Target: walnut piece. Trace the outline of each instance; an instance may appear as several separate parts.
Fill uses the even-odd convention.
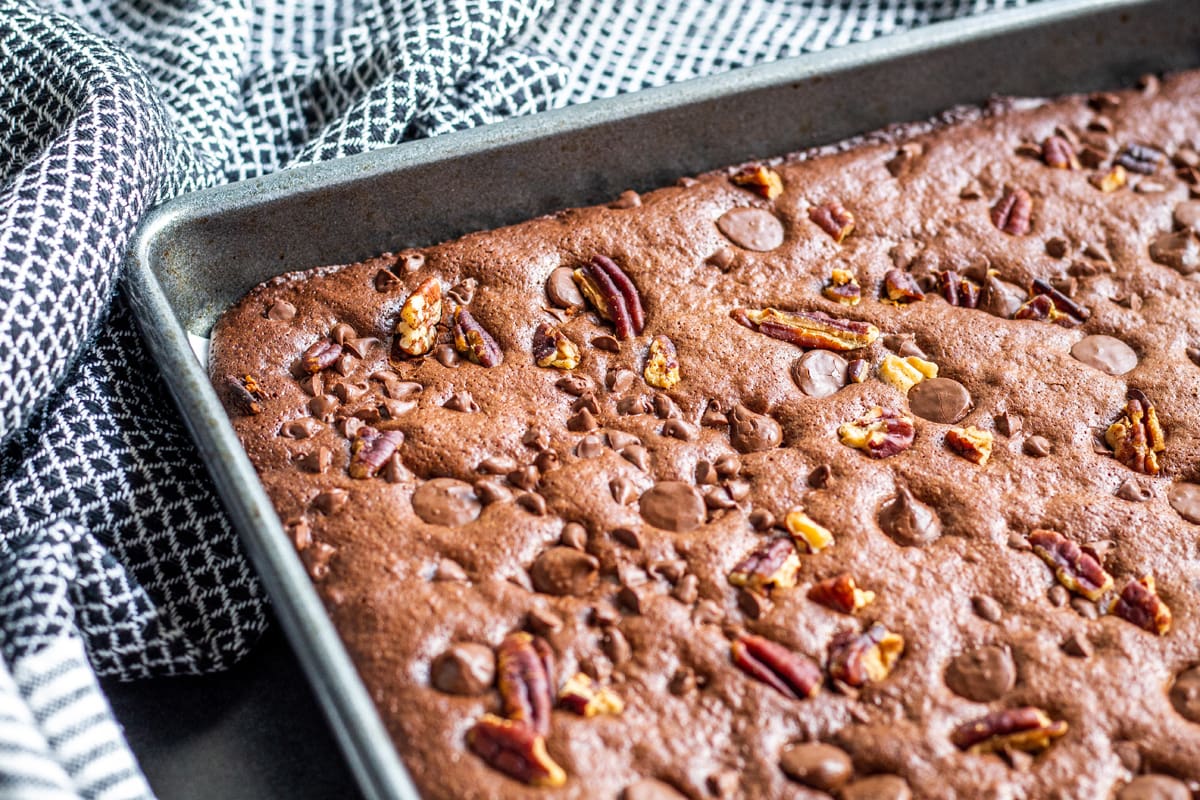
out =
[[[861,300],[862,295],[861,287],[854,274],[848,270],[836,268],[832,270],[830,279],[821,292],[826,298],[847,306],[857,305]]]
[[[667,336],[655,336],[650,344],[648,357],[644,370],[644,376],[647,384],[654,387],[669,390],[678,384],[681,378],[680,367],[675,346]]]
[[[801,509],[790,510],[784,519],[785,528],[792,537],[797,546],[803,545],[806,551],[810,553],[816,553],[831,545],[834,540],[832,532],[812,519]]]
[[[807,595],[808,599],[845,614],[852,614],[873,602],[876,596],[875,592],[860,589],[852,576],[848,572],[813,584]]]
[[[591,717],[599,715],[620,715],[624,709],[624,704],[620,697],[606,687],[597,686],[590,676],[580,672],[568,679],[559,693],[559,705],[583,717]]]
[[[474,318],[467,309],[460,306],[455,308],[452,331],[455,349],[470,361],[484,367],[498,366],[503,360],[503,353],[494,339]]]
[[[765,543],[750,553],[734,567],[728,577],[729,584],[769,597],[776,589],[791,589],[796,585],[800,562],[794,542],[788,538],[778,538]]]
[[[953,427],[947,432],[945,442],[952,451],[975,464],[982,466],[986,465],[992,452],[994,440],[994,436],[991,432],[973,426]]]
[[[1154,476],[1160,473],[1159,454],[1165,451],[1165,435],[1159,423],[1156,410],[1144,393],[1136,389],[1129,389],[1125,414],[1108,428],[1105,435],[1105,440],[1119,462],[1139,473]]]
[[[431,277],[418,286],[403,303],[394,330],[395,336],[393,348],[400,354],[413,357],[425,355],[433,349],[437,339],[437,328],[442,316],[442,288],[437,278]]]
[[[750,165],[743,168],[729,177],[732,183],[759,194],[769,200],[773,200],[783,192],[782,180],[777,172],[761,165]]]
[[[915,439],[915,430],[913,418],[881,407],[875,407],[866,414],[851,422],[845,423],[838,428],[838,436],[842,444],[862,450],[871,458],[880,459],[893,456],[909,448]]]
[[[1172,614],[1169,608],[1161,599],[1157,593],[1155,581],[1151,574],[1135,580],[1130,580],[1110,605],[1109,612],[1147,631],[1161,636],[1167,633],[1172,623]]]
[[[906,394],[912,387],[928,378],[936,378],[938,374],[938,365],[914,355],[902,358],[893,354],[888,354],[884,358],[879,368],[879,375],[884,381]]]
[[[819,226],[839,244],[855,229],[855,219],[853,214],[836,201],[830,201],[809,208],[808,213],[810,220]]]
[[[567,370],[575,369],[581,361],[581,354],[578,346],[563,333],[559,327],[543,321],[535,331],[533,340],[532,353],[536,364],[540,367]]]
[[[900,635],[889,631],[878,621],[861,633],[851,630],[843,631],[835,636],[830,644],[828,666],[830,677],[837,682],[853,688],[858,688],[869,682],[881,682],[890,674],[905,648],[905,641]]]
[[[1055,531],[1038,529],[1030,533],[1028,541],[1034,553],[1053,569],[1059,582],[1068,589],[1095,602],[1113,586],[1113,578],[1104,568],[1096,556]]]
[[[961,750],[976,754],[1016,750],[1031,752],[1038,752],[1047,748],[1053,740],[1064,735],[1068,729],[1067,722],[1052,720],[1043,710],[1032,707],[1020,707],[995,711],[959,726],[951,734],[951,742]]]
[[[880,336],[880,330],[870,323],[837,319],[818,312],[785,312],[769,307],[761,310],[733,309],[730,316],[741,325],[774,338],[789,342],[807,349],[823,349],[841,352],[859,349],[870,345]]]

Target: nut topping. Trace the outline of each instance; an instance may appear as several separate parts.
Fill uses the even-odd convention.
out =
[[[343,349],[341,345],[335,342],[327,340],[320,340],[306,349],[301,357],[301,367],[306,373],[315,374],[333,365],[341,355]]]
[[[966,277],[953,270],[938,272],[936,277],[938,290],[941,295],[950,305],[967,308],[978,308],[981,296],[981,290],[979,285]]]
[[[730,429],[730,439],[734,448],[743,453],[757,452],[770,449],[779,445],[782,440],[782,428],[774,419],[767,415],[754,412],[739,403],[728,413],[727,418]]]
[[[1122,166],[1118,164],[1113,166],[1107,171],[1103,173],[1097,173],[1091,176],[1089,180],[1095,187],[1105,194],[1114,192],[1120,189],[1126,185],[1128,180],[1126,169]]]
[[[1028,192],[1020,188],[1006,187],[1003,196],[991,209],[991,220],[998,229],[1010,235],[1021,236],[1029,233],[1032,208],[1032,199]]]
[[[624,704],[620,697],[606,687],[599,687],[586,673],[578,672],[568,679],[559,693],[559,705],[581,716],[588,718],[600,715],[620,715],[624,709]]]
[[[903,651],[905,644],[903,637],[886,629],[882,624],[877,622],[861,634],[850,629],[837,634],[830,643],[828,668],[831,678],[836,682],[857,689],[869,682],[881,682],[890,674]]]
[[[495,769],[527,784],[543,787],[557,787],[565,784],[567,776],[561,767],[551,759],[545,747],[544,736],[536,733],[523,722],[503,719],[493,714],[486,714],[467,732],[467,742],[471,750]]]
[[[802,545],[808,553],[816,553],[832,544],[834,539],[833,534],[826,528],[810,518],[802,509],[794,509],[785,516],[785,527],[798,547]]]
[[[993,447],[994,437],[991,432],[972,426],[951,428],[947,433],[945,440],[950,449],[957,454],[978,465],[985,466],[989,460]]]
[[[442,316],[442,289],[439,280],[431,277],[420,284],[404,302],[394,329],[394,349],[402,356],[421,356],[431,352],[437,340],[437,328]]]
[[[382,469],[404,439],[403,433],[395,430],[383,431],[365,425],[358,430],[351,446],[351,454],[349,473],[352,478],[363,479],[372,477]]]
[[[1113,586],[1113,579],[1093,553],[1087,551],[1055,531],[1039,529],[1029,534],[1028,541],[1034,552],[1053,569],[1059,582],[1068,589],[1081,595],[1095,602]]]
[[[822,293],[826,298],[847,306],[854,306],[860,302],[862,294],[860,285],[852,272],[842,269],[832,269],[829,283],[823,288]]]
[[[638,291],[626,273],[611,259],[602,255],[595,255],[590,262],[574,272],[574,278],[582,293],[602,318],[612,321],[615,325],[618,339],[625,340],[641,334],[645,324],[644,312]]]
[[[1144,393],[1136,389],[1129,389],[1125,415],[1106,429],[1105,442],[1113,451],[1116,459],[1134,471],[1153,476],[1160,473],[1159,454],[1165,450],[1165,435],[1159,423],[1155,409]]]
[[[575,369],[581,361],[581,354],[577,345],[564,334],[558,327],[543,321],[534,332],[532,352],[536,364],[540,367],[567,370]]]
[[[1056,169],[1075,170],[1081,167],[1070,142],[1061,136],[1053,135],[1044,140],[1041,149],[1041,154],[1044,162],[1049,166]]]
[[[745,634],[734,640],[731,645],[732,660],[743,672],[775,689],[785,696],[796,699],[811,698],[819,692],[822,679],[821,671],[817,663],[807,656],[793,651],[777,643],[756,635]]]
[[[731,182],[756,193],[769,200],[773,200],[783,192],[783,186],[781,178],[775,171],[761,165],[747,166],[730,176]]]
[[[882,407],[874,407],[868,413],[853,421],[841,425],[838,429],[838,436],[842,444],[862,450],[871,458],[880,459],[893,456],[909,448],[915,439],[915,429],[912,418],[890,410],[885,411]]]
[[[806,349],[816,348],[842,352],[859,349],[871,345],[880,335],[879,329],[872,324],[858,321],[837,319],[818,312],[785,312],[772,308],[750,310],[738,308],[731,311],[731,317],[741,325],[774,338],[791,343]]]
[[[244,413],[251,415],[259,415],[263,410],[263,403],[267,397],[254,375],[246,374],[239,378],[232,375],[226,376],[225,383],[236,407]]]
[[[1079,323],[1087,321],[1091,315],[1090,311],[1071,300],[1066,294],[1059,290],[1043,279],[1036,279],[1032,281],[1030,292],[1033,296],[1048,296],[1057,311],[1069,316],[1074,322]]]
[[[777,589],[790,589],[795,586],[800,563],[795,544],[788,538],[778,538],[765,543],[749,554],[734,567],[728,578],[730,584],[763,595],[769,596]]]
[[[659,335],[650,342],[649,355],[644,370],[644,376],[647,383],[654,387],[669,390],[678,384],[680,380],[680,368],[675,347],[669,338]]]
[[[1038,752],[1047,748],[1053,740],[1066,734],[1069,725],[1064,721],[1053,721],[1043,710],[1032,707],[1020,707],[992,712],[959,726],[951,734],[951,742],[961,750],[976,754],[983,754],[1011,750]]]
[[[1167,634],[1172,622],[1172,614],[1169,608],[1157,594],[1155,580],[1151,574],[1135,580],[1130,580],[1109,607],[1109,612],[1147,631],[1161,636]]]
[[[928,378],[936,378],[938,374],[938,366],[934,363],[916,356],[910,356],[903,358],[888,353],[884,358],[879,368],[879,375],[884,381],[906,394],[914,386]]]
[[[910,274],[898,269],[891,269],[884,275],[884,290],[885,300],[898,304],[905,304],[924,300],[925,294],[916,279]]]
[[[859,589],[852,575],[846,573],[821,581],[813,585],[807,595],[808,599],[844,614],[852,614],[874,601],[876,594],[872,591]]]
[[[1164,153],[1150,146],[1134,143],[1129,143],[1122,149],[1114,160],[1114,163],[1131,172],[1147,175],[1154,174],[1165,159]]]
[[[836,201],[830,201],[819,205],[810,207],[808,213],[810,220],[819,226],[839,244],[855,229],[855,219],[853,214]]]
[[[503,360],[503,353],[494,339],[473,317],[464,307],[457,307],[454,312],[453,335],[455,349],[469,360],[484,367],[498,366]]]
[[[553,654],[545,640],[524,632],[514,632],[505,637],[497,651],[497,679],[503,707],[506,717],[527,724],[533,732],[543,736],[549,732],[552,703],[552,688],[554,683]]]

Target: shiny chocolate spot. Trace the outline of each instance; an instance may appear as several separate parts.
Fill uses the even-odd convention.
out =
[[[728,414],[731,442],[735,449],[743,453],[757,452],[778,446],[782,440],[782,430],[779,424],[769,416],[758,414],[739,404]]]
[[[792,377],[797,386],[808,396],[816,398],[824,398],[832,395],[847,384],[848,361],[837,354],[823,350],[813,350],[808,352],[794,363],[791,372]]]
[[[961,654],[950,662],[945,671],[946,686],[958,695],[977,702],[988,702],[999,699],[1015,685],[1016,669],[1011,653],[1006,649],[995,646],[984,646]]]
[[[907,782],[899,776],[893,775],[875,775],[855,781],[844,787],[840,796],[844,800],[911,800],[912,794]]]
[[[908,394],[910,408],[914,414],[930,421],[947,424],[956,423],[968,414],[973,405],[971,395],[962,384],[953,379],[937,377],[922,381],[911,388]]]
[[[1165,775],[1143,775],[1135,778],[1123,787],[1116,795],[1116,800],[1191,800],[1192,794],[1188,786],[1179,780]]]
[[[430,672],[432,685],[440,691],[451,694],[469,696],[482,694],[490,688],[494,680],[495,672],[495,658],[491,648],[476,643],[456,643],[434,660]]]
[[[1138,357],[1135,351],[1121,340],[1107,335],[1090,335],[1077,342],[1071,349],[1071,356],[1088,366],[1114,376],[1125,374],[1138,365]]]
[[[1180,715],[1191,722],[1200,724],[1200,666],[1194,666],[1179,674],[1170,690],[1169,696],[1173,707]]]
[[[1126,478],[1116,492],[1118,498],[1132,502],[1144,502],[1150,500],[1154,495],[1152,489],[1146,485],[1133,478]]]
[[[419,518],[430,524],[450,526],[461,526],[473,521],[479,516],[482,504],[469,484],[452,478],[435,478],[424,483],[415,490],[412,496],[413,509]]]
[[[729,210],[717,220],[717,227],[732,243],[748,250],[763,252],[774,250],[782,244],[784,239],[784,228],[779,219],[772,213],[761,208],[741,207]]]
[[[878,520],[880,527],[885,533],[899,544],[907,546],[918,546],[927,544],[941,535],[941,525],[936,513],[928,506],[917,499],[907,487],[899,486],[895,497],[885,502],[880,509]]]
[[[1200,524],[1200,485],[1191,483],[1177,483],[1168,491],[1168,500],[1172,508],[1184,519],[1193,523]]]
[[[640,511],[645,520],[656,527],[675,532],[687,532],[695,529],[702,525],[706,516],[705,504],[699,492],[689,484],[676,481],[665,481],[657,484],[642,495],[639,502]]]
[[[580,550],[570,547],[561,546],[551,548],[542,553],[534,562],[530,569],[530,573],[533,585],[537,591],[558,596],[573,596],[578,597],[587,595],[595,585],[599,572],[599,563],[596,558]]]
[[[845,784],[853,775],[853,764],[849,756],[842,750],[834,746],[817,742],[798,743],[785,746],[780,752],[780,767],[789,778],[802,784],[823,792],[833,792]]]
[[[1044,437],[1036,435],[1028,438],[1023,444],[1023,452],[1030,457],[1039,458],[1048,456],[1052,451],[1051,443]]]

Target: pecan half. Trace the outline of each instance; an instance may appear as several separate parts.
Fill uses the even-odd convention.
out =
[[[395,337],[393,347],[399,356],[421,356],[431,351],[437,340],[437,328],[442,316],[442,287],[437,278],[431,277],[419,285],[409,296],[402,305],[394,330]]]
[[[785,517],[784,526],[798,547],[802,543],[807,552],[814,553],[818,552],[832,544],[834,540],[832,532],[812,519],[801,509],[792,509]]]
[[[1159,423],[1156,410],[1143,392],[1130,388],[1124,415],[1107,429],[1105,439],[1118,461],[1137,472],[1149,475],[1158,475],[1160,471],[1159,456],[1165,449],[1165,435]]]
[[[255,377],[250,374],[246,374],[240,378],[232,375],[226,376],[224,380],[234,404],[239,411],[245,414],[254,415],[260,414],[263,410],[263,403],[266,399],[266,395]]]
[[[1061,291],[1055,288],[1046,280],[1039,278],[1032,281],[1030,291],[1033,296],[1045,296],[1049,298],[1057,311],[1069,316],[1076,323],[1086,322],[1091,316],[1090,310],[1076,303]]]
[[[830,201],[809,208],[808,215],[811,221],[819,226],[839,244],[855,229],[855,219],[853,214],[836,201]]]
[[[382,469],[404,439],[404,433],[395,430],[381,431],[365,425],[358,430],[351,447],[351,455],[349,473],[352,478],[361,479],[370,478]]]
[[[533,340],[532,353],[536,364],[541,367],[568,370],[576,369],[581,360],[581,354],[578,346],[563,333],[558,327],[543,321],[535,331]]]
[[[1043,710],[1032,707],[1019,707],[991,712],[961,725],[951,733],[951,742],[961,750],[976,754],[983,754],[1008,750],[1019,750],[1029,752],[1038,752],[1047,748],[1053,740],[1064,735],[1068,729],[1067,722],[1052,720]]]
[[[890,674],[904,649],[905,643],[903,637],[886,629],[882,624],[877,622],[861,633],[851,630],[843,631],[835,636],[829,646],[829,672],[832,680],[853,688],[858,688],[869,682],[880,682]]]
[[[734,567],[728,578],[729,584],[768,596],[777,589],[791,589],[796,585],[800,562],[794,542],[788,538],[778,538],[765,543],[750,553]]]
[[[893,456],[909,448],[915,439],[915,429],[912,417],[879,407],[875,407],[862,417],[842,425],[838,429],[838,436],[842,444],[862,450],[871,458],[881,459]]]
[[[1111,193],[1125,186],[1127,182],[1127,173],[1125,168],[1119,164],[1113,166],[1106,172],[1093,174],[1089,180],[1094,186],[1104,193]]]
[[[938,365],[914,355],[902,358],[893,354],[888,354],[884,358],[879,368],[879,375],[886,382],[906,394],[912,387],[928,378],[935,378],[938,374]]]
[[[575,673],[565,684],[559,694],[559,705],[583,717],[591,717],[599,715],[620,715],[624,709],[624,704],[620,697],[606,687],[599,687],[586,673]]]
[[[474,318],[467,309],[460,306],[455,308],[452,332],[455,348],[458,352],[469,360],[484,367],[495,367],[503,362],[503,353],[494,339]]]
[[[992,452],[994,437],[991,432],[972,426],[951,428],[947,433],[945,439],[947,445],[952,451],[975,464],[982,466],[986,465]]]
[[[806,349],[823,349],[841,352],[859,349],[870,345],[880,336],[880,330],[872,324],[858,321],[837,319],[819,312],[785,312],[772,308],[750,310],[738,308],[731,311],[731,317],[741,325],[774,338],[789,342]]]
[[[891,269],[884,275],[884,292],[885,300],[898,304],[904,304],[924,300],[925,294],[916,279],[910,274],[898,269]]]
[[[546,750],[544,736],[538,734],[523,722],[503,719],[493,714],[485,714],[467,733],[468,745],[473,752],[495,769],[527,784],[543,787],[559,787],[566,783],[566,773],[557,763],[553,761]]]
[[[1135,143],[1129,143],[1120,151],[1113,162],[1129,171],[1147,175],[1153,174],[1165,160],[1165,154],[1154,147]]]
[[[1169,608],[1161,599],[1157,593],[1155,581],[1151,574],[1141,578],[1129,581],[1110,605],[1109,612],[1147,631],[1161,636],[1167,634],[1172,622],[1172,614]]]
[[[573,276],[582,293],[601,317],[614,323],[618,339],[625,340],[641,334],[645,324],[645,316],[639,293],[627,274],[611,259],[602,255],[595,255],[589,263],[574,271]]]
[[[852,272],[842,269],[832,269],[830,280],[823,289],[822,293],[826,298],[844,305],[852,306],[860,303],[862,294],[860,285]]]
[[[838,576],[821,581],[812,586],[807,595],[808,599],[845,614],[852,614],[874,601],[876,594],[871,591],[859,589],[852,575],[845,573]]]
[[[1044,140],[1041,147],[1041,155],[1044,162],[1049,166],[1057,169],[1076,170],[1080,168],[1079,161],[1070,142],[1062,136],[1054,135]]]
[[[301,367],[306,373],[315,374],[333,365],[342,354],[342,345],[328,340],[320,340],[306,349],[301,357]]]
[[[756,635],[744,634],[731,643],[731,655],[736,666],[748,675],[770,686],[786,696],[796,699],[811,698],[819,692],[822,679],[820,667],[814,660],[803,654],[795,652],[777,643]]]
[[[1053,569],[1059,582],[1068,589],[1095,602],[1113,586],[1113,579],[1094,555],[1055,531],[1039,529],[1030,533],[1028,541],[1035,553]]]
[[[678,384],[681,378],[680,373],[680,367],[675,346],[668,337],[662,335],[654,337],[650,344],[648,357],[644,370],[644,377],[648,385],[663,389],[669,390]]]
[[[736,185],[749,189],[769,200],[773,200],[783,192],[783,183],[778,173],[761,165],[751,165],[742,168],[737,172],[730,176],[730,180]]]
[[[1000,230],[1011,235],[1021,236],[1029,233],[1032,209],[1032,199],[1028,192],[1022,188],[1006,187],[1003,195],[997,203],[991,208],[991,219],[994,225]]]
[[[936,277],[938,290],[941,295],[950,305],[968,308],[978,308],[981,293],[979,285],[954,270],[945,270],[937,273]]]
[[[509,718],[526,723],[534,733],[544,736],[549,730],[553,695],[552,688],[554,683],[553,656],[549,646],[543,639],[524,632],[515,632],[505,637],[497,651],[497,680],[505,715]]]

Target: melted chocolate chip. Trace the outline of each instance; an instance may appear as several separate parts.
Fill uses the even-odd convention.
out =
[[[782,440],[782,429],[776,421],[768,416],[755,413],[739,403],[728,415],[731,441],[735,449],[743,453],[757,452],[778,446]]]
[[[824,398],[832,395],[846,385],[848,364],[846,360],[837,354],[823,350],[811,350],[794,363],[791,372],[792,377],[797,386],[808,396],[816,398]]]
[[[424,483],[415,490],[412,496],[413,509],[419,518],[430,524],[450,526],[461,526],[473,521],[479,516],[482,504],[469,484],[452,478],[435,478]]]
[[[996,623],[1002,619],[1003,615],[1003,608],[993,597],[986,595],[977,595],[972,598],[972,607],[975,613],[981,618],[989,622]]]
[[[844,800],[911,800],[912,794],[907,782],[898,776],[892,775],[875,775],[855,781],[844,788],[840,797]]]
[[[1071,349],[1071,355],[1082,363],[1113,376],[1125,374],[1138,365],[1138,357],[1135,351],[1119,339],[1104,335],[1090,335],[1077,342]]]
[[[1168,500],[1170,505],[1181,517],[1189,522],[1200,524],[1200,485],[1192,483],[1176,483],[1168,492]]]
[[[782,244],[784,239],[784,228],[779,219],[770,212],[760,208],[742,207],[729,210],[717,220],[717,227],[732,243],[748,250],[763,252],[774,250]]]
[[[1200,234],[1200,200],[1188,200],[1177,205],[1174,211],[1174,221],[1177,227]]]
[[[853,765],[849,756],[842,750],[834,746],[818,742],[792,744],[784,747],[780,754],[780,767],[789,778],[802,784],[824,792],[834,792],[846,783],[853,775]]]
[[[270,320],[277,321],[290,321],[296,316],[297,310],[295,306],[289,302],[284,300],[276,300],[270,307],[267,312],[267,316]]]
[[[1189,275],[1200,269],[1200,235],[1190,230],[1163,233],[1149,244],[1149,253],[1153,261],[1170,267],[1185,275]]]
[[[665,481],[657,484],[642,495],[639,502],[640,512],[647,522],[656,527],[675,532],[687,532],[695,529],[702,525],[706,516],[705,504],[699,492],[689,484],[676,481]]]
[[[1044,437],[1035,435],[1028,438],[1023,444],[1023,452],[1030,457],[1041,458],[1050,455],[1052,448],[1050,442]]]
[[[1094,649],[1086,636],[1080,633],[1073,633],[1064,640],[1061,645],[1062,650],[1069,656],[1077,658],[1090,658],[1094,651]]]
[[[598,581],[599,563],[596,558],[573,547],[551,547],[542,553],[534,562],[530,569],[530,574],[534,588],[539,592],[559,596],[586,596]]]
[[[714,266],[726,273],[733,265],[736,257],[735,252],[729,247],[723,246],[719,248],[706,259],[706,263]]]
[[[945,671],[946,686],[958,695],[977,702],[988,702],[999,699],[1015,685],[1016,669],[1011,653],[1006,649],[995,646],[984,646],[961,654],[951,661]]]
[[[1116,496],[1121,499],[1133,502],[1146,502],[1155,495],[1150,487],[1133,478],[1127,478],[1116,491]]]
[[[1194,666],[1179,674],[1170,691],[1170,699],[1173,706],[1180,715],[1191,722],[1200,724],[1200,666]]]
[[[431,667],[431,684],[439,690],[451,694],[471,696],[481,694],[491,687],[495,674],[495,658],[491,648],[476,643],[456,643],[435,659]]]
[[[961,383],[952,379],[939,377],[922,381],[911,388],[908,394],[910,408],[914,414],[930,421],[947,424],[956,423],[968,414],[973,405],[971,395]]]
[[[625,788],[621,796],[622,800],[685,800],[685,797],[668,785],[656,780],[644,779]]]
[[[1117,794],[1115,800],[1191,800],[1192,794],[1187,785],[1177,779],[1163,775],[1143,775],[1135,778],[1122,788]]]
[[[907,487],[900,486],[896,496],[883,504],[880,510],[878,520],[881,530],[901,545],[916,546],[927,544],[940,536],[941,526],[936,513],[928,506],[916,499]]]

